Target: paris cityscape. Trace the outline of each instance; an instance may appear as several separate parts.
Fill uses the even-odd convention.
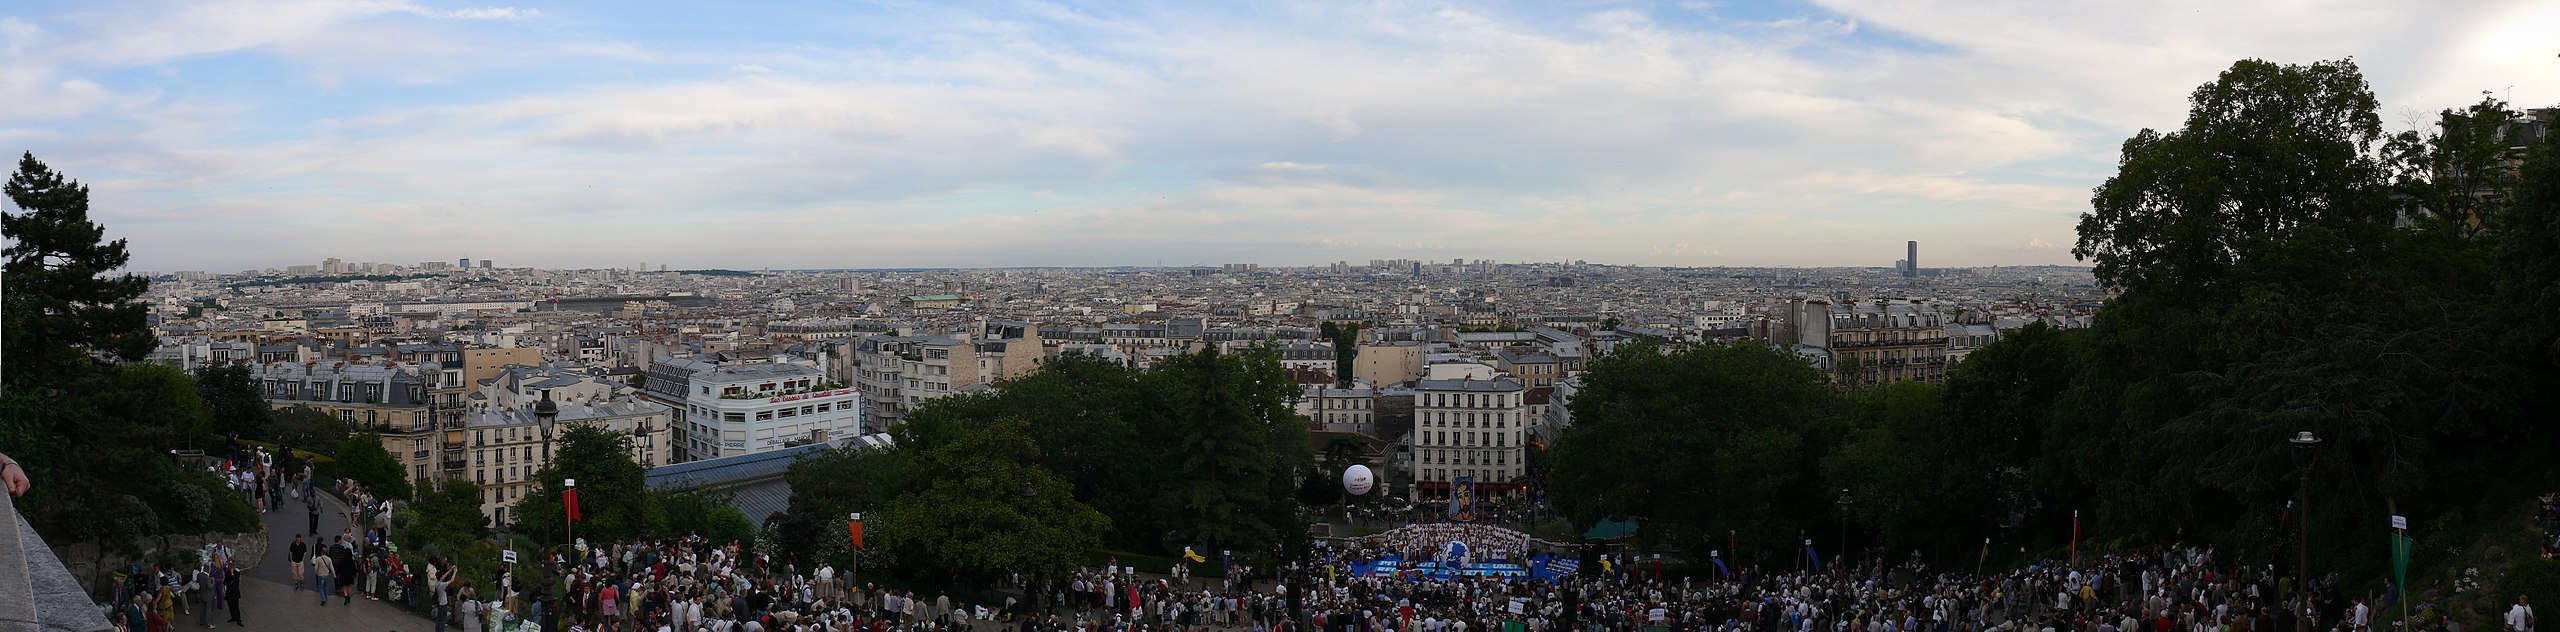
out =
[[[2560,8],[2537,2],[2064,5],[1840,0],[1558,3],[538,3],[113,0],[0,7],[0,147],[16,151],[0,212],[0,527],[0,631],[351,630],[542,632],[2530,632],[2560,593],[2560,281]]]

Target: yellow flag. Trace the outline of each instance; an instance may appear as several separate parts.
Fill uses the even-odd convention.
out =
[[[1186,547],[1183,556],[1190,561],[1196,563],[1203,563],[1206,561],[1204,557],[1199,555],[1190,547]]]

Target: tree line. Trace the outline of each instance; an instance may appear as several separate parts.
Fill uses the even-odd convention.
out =
[[[2388,573],[2388,515],[2409,516],[2426,553],[2459,567],[2448,551],[2486,537],[2525,546],[2523,514],[2536,494],[2560,490],[2549,458],[2556,436],[2545,421],[2560,372],[2560,145],[2548,136],[2521,148],[2515,109],[2493,98],[2442,113],[2432,128],[2385,134],[2371,89],[2351,61],[2291,65],[2245,59],[2192,93],[2186,122],[2175,130],[2144,130],[2124,142],[2117,173],[2093,190],[2074,251],[2113,295],[2087,330],[2029,326],[1975,352],[1937,385],[1916,383],[1838,390],[1791,352],[1752,341],[1671,349],[1630,347],[1596,360],[1551,453],[1555,504],[1584,523],[1604,517],[1640,517],[1652,545],[1719,551],[1776,566],[1801,563],[1805,539],[1826,557],[1845,547],[1850,555],[1899,563],[1916,553],[1947,568],[2060,554],[2071,547],[2076,515],[2084,546],[2215,545],[2234,559],[2291,573],[2306,519],[2313,572],[2373,583]],[[2322,439],[2311,448],[2288,441],[2302,431]]]
[[[1272,349],[1259,347],[1230,354],[1211,348],[1175,357],[1145,371],[1080,353],[1052,357],[1037,372],[1011,380],[994,391],[948,395],[919,405],[893,433],[895,449],[842,448],[805,459],[790,468],[791,510],[773,519],[783,553],[816,552],[842,566],[852,562],[847,518],[864,512],[868,547],[862,551],[862,568],[933,580],[982,581],[1015,572],[1038,579],[1058,578],[1109,549],[1154,557],[1192,549],[1269,557],[1306,543],[1306,524],[1294,501],[1314,465],[1306,426],[1290,406],[1298,391]]]

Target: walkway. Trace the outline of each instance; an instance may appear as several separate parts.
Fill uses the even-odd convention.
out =
[[[315,547],[347,529],[345,515],[346,505],[321,489],[318,495],[323,503],[318,540],[308,536],[307,505],[288,498],[279,509],[263,516],[271,538],[267,557],[243,578],[243,621],[249,629],[295,632],[312,631],[433,631],[433,622],[396,607],[358,595],[346,606],[333,598],[325,608],[313,592],[293,588],[288,552],[295,535],[304,534],[306,544]],[[217,612],[217,622],[227,617],[227,613]],[[217,627],[232,628],[226,621]]]

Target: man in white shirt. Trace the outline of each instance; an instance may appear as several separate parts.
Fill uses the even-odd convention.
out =
[[[2532,632],[2534,627],[2535,619],[2533,612],[2529,605],[2529,598],[2521,595],[2505,616],[2506,628],[2513,632]]]

